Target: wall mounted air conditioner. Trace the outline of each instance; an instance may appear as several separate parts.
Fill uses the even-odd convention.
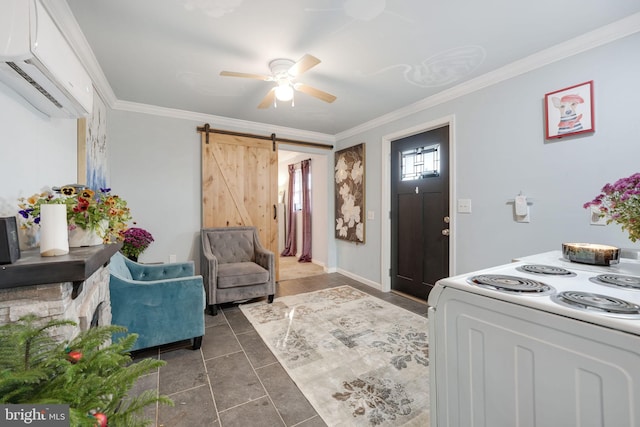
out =
[[[71,47],[49,14],[39,0],[0,0],[0,80],[17,92],[36,108],[50,117],[76,118],[89,115],[93,105],[93,89],[91,79]]]

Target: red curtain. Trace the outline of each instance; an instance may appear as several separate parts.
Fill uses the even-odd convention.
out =
[[[295,171],[295,165],[288,165],[289,178],[287,200],[287,222],[285,231],[286,235],[285,249],[282,251],[281,256],[296,256],[297,251],[296,242],[296,218],[293,199],[294,199]]]
[[[310,175],[311,159],[301,161],[302,208],[302,252],[298,262],[312,262],[312,232],[311,213],[312,209],[311,202]]]

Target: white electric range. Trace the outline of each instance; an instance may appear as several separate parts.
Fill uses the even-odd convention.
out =
[[[440,280],[429,295],[430,371],[432,427],[558,427],[573,426],[640,427],[640,261],[621,258],[620,263],[606,267],[574,263],[563,259],[559,250],[517,259],[512,263]]]

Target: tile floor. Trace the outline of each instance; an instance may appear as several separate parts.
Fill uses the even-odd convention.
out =
[[[162,394],[170,397],[175,403],[174,407],[161,405],[157,408],[147,408],[146,415],[158,427],[202,427],[206,426],[225,427],[263,427],[285,426],[313,427],[326,425],[296,386],[236,305],[227,305],[215,316],[206,315],[206,331],[200,351],[191,350],[187,341],[134,353],[134,358],[157,357],[167,362],[158,372],[142,377],[134,390],[156,389]],[[313,291],[336,286],[349,285],[426,317],[427,305],[392,293],[383,293],[337,273],[332,273],[280,282],[277,286],[276,297]]]

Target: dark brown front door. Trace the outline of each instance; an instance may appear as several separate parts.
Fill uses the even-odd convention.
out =
[[[449,127],[446,126],[419,134],[393,141],[391,147],[391,289],[425,300],[436,281],[449,275],[449,172],[448,168],[449,148]]]

